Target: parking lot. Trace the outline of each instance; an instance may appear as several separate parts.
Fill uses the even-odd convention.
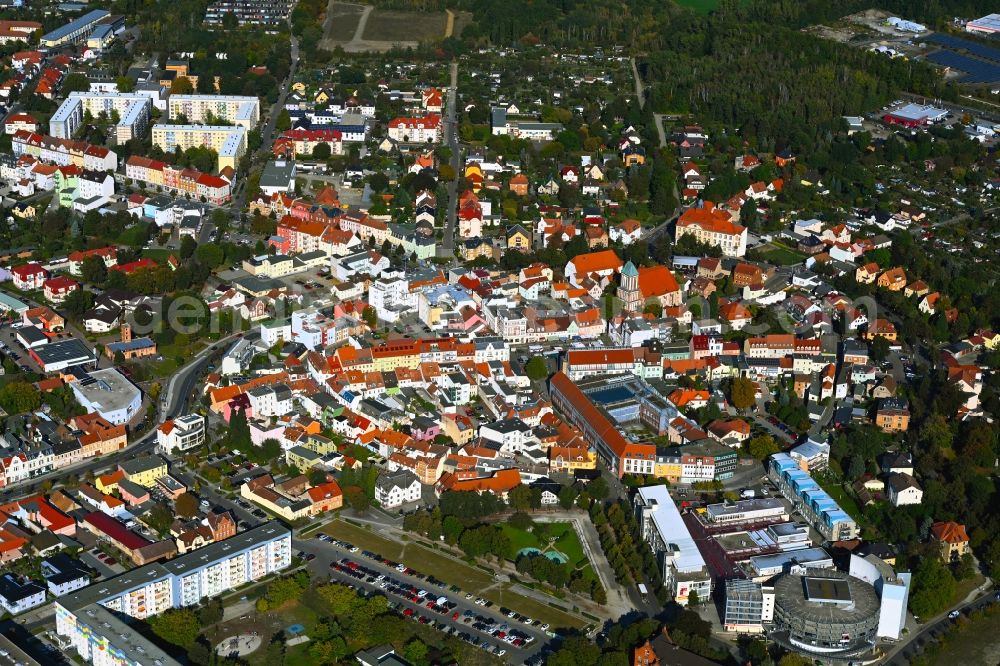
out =
[[[548,626],[487,600],[397,563],[320,533],[314,539],[297,543],[301,554],[313,570],[328,570],[332,579],[347,584],[368,594],[383,594],[389,598],[391,607],[405,617],[434,627],[513,663],[522,664],[533,663],[547,638]]]

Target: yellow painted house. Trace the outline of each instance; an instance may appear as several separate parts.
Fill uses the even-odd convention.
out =
[[[301,471],[309,470],[320,463],[322,458],[322,454],[300,445],[287,450],[285,454],[287,464],[295,467]]]
[[[168,474],[167,461],[158,455],[150,455],[140,458],[119,463],[119,469],[123,472],[127,480],[147,488],[153,487],[158,479]]]
[[[306,88],[305,82],[297,81],[291,85],[291,90],[300,94],[305,92]]]
[[[125,473],[120,469],[98,476],[95,481],[95,486],[101,493],[110,494],[116,491],[118,487],[118,482],[125,479]]]
[[[515,249],[525,251],[531,250],[531,238],[525,229],[520,225],[514,225],[507,230],[507,245],[508,249]]]
[[[682,472],[681,456],[658,456],[655,461],[654,466],[654,476],[657,478],[663,478],[669,481],[677,481],[681,478]]]

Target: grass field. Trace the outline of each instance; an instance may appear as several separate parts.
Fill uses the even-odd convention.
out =
[[[342,520],[337,520],[324,527],[320,531],[353,544],[364,550],[371,550],[385,557],[405,564],[423,573],[430,574],[451,585],[456,585],[464,591],[468,591],[547,623],[554,627],[582,628],[586,623],[583,619],[518,593],[509,591],[509,584],[498,585],[491,574],[474,566],[456,560],[417,543],[406,543],[394,541],[378,535],[369,530]]]
[[[856,520],[860,519],[862,513],[853,496],[849,495],[842,486],[824,480],[819,484],[839,505],[849,515]]]
[[[363,40],[395,42],[435,40],[444,36],[448,16],[443,12],[428,13],[375,9],[369,17],[363,36]]]
[[[778,265],[792,265],[801,263],[807,256],[803,253],[799,252],[779,243],[772,242],[772,243],[758,250],[768,262]]]
[[[957,663],[972,664],[985,664],[995,662],[1000,651],[1000,612],[990,605],[988,613],[974,613],[969,619],[960,621],[957,626],[944,636],[941,647],[933,654],[929,654],[929,663],[933,666],[950,666]]]

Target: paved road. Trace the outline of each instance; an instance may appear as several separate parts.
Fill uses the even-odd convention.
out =
[[[998,601],[992,592],[979,596],[975,596],[992,587],[992,582],[988,580],[981,588],[972,591],[963,602],[943,612],[935,618],[919,625],[896,644],[883,646],[886,653],[885,666],[907,666],[915,656],[922,652],[922,648],[908,649],[915,641],[930,640],[950,630],[955,621],[947,617],[952,610],[957,610],[966,615],[973,610],[979,610]]]
[[[644,109],[645,101],[644,86],[643,86],[640,75],[637,68],[636,62],[634,57],[630,57],[631,68],[633,73],[635,90],[640,110]],[[662,133],[661,135],[661,143],[662,141]]]
[[[660,147],[666,147],[667,141],[666,132],[663,123],[664,114],[654,114],[654,119],[660,143]]]
[[[0,500],[7,502],[17,498],[27,497],[37,493],[45,481],[56,481],[67,476],[71,472],[79,478],[87,473],[110,468],[118,464],[120,460],[132,459],[144,453],[152,452],[157,444],[156,434],[157,430],[153,428],[143,436],[132,442],[124,449],[112,454],[71,466],[62,468],[30,480],[6,487],[0,495]],[[203,350],[172,376],[163,391],[158,406],[158,417],[160,422],[187,413],[189,400],[197,382],[201,381],[205,365],[213,355],[224,352],[229,343],[237,338],[238,334],[224,339]],[[259,335],[259,330],[246,334],[246,339],[255,340]]]
[[[291,14],[289,14],[288,22],[290,39],[291,65],[288,75],[284,81],[278,99],[269,111],[267,122],[262,133],[262,139],[260,147],[253,157],[253,162],[266,160],[270,155],[275,133],[277,119],[284,106],[299,63],[299,45],[298,40],[291,29]],[[231,209],[234,219],[238,219],[246,204],[247,188],[244,186],[239,188],[231,203]],[[250,171],[255,167],[251,162]],[[245,175],[249,177],[249,173]]]
[[[447,184],[448,196],[448,205],[442,241],[439,247],[439,255],[445,257],[452,257],[455,249],[455,239],[457,219],[458,194],[457,190],[460,172],[460,150],[457,134],[457,101],[458,67],[457,62],[452,62],[450,67],[451,83],[447,95],[447,102],[448,108],[444,124],[445,138],[451,151],[451,158],[450,163],[455,175],[454,179]]]
[[[472,590],[453,593],[446,588],[439,588],[417,578],[405,575],[382,563],[362,556],[360,552],[352,554],[339,546],[316,539],[292,539],[294,548],[317,556],[309,564],[309,569],[318,575],[327,575],[336,580],[349,583],[356,587],[378,593],[385,594],[377,582],[371,584],[331,569],[330,564],[346,557],[363,566],[395,579],[400,580],[439,596],[444,596],[458,605],[454,610],[460,613],[459,621],[453,621],[450,614],[439,614],[427,608],[402,600],[399,596],[385,595],[392,601],[401,602],[401,608],[410,608],[420,615],[459,627],[461,631],[479,635],[481,639],[500,646],[507,650],[506,658],[510,663],[522,664],[540,651],[548,639],[537,627],[530,627],[500,615],[497,605],[490,608],[475,605],[473,599],[465,600],[465,592],[482,592]],[[499,640],[478,632],[461,621],[465,611],[496,619],[499,624],[506,623],[532,636],[536,639],[524,649],[518,649]],[[432,574],[436,572],[421,572]]]

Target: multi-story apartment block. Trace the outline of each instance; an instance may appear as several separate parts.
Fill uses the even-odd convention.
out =
[[[291,532],[276,522],[270,522],[224,540],[219,541],[168,561],[147,565],[59,598],[55,603],[57,633],[67,638],[82,659],[98,666],[126,664],[158,664],[169,666],[178,663],[126,624],[121,615],[141,620],[161,613],[168,609],[195,605],[205,598],[218,595],[286,568],[291,564]]]
[[[229,167],[236,170],[239,160],[247,150],[247,130],[240,126],[184,125],[171,125],[157,124],[152,127],[152,143],[167,152],[172,152],[179,147],[182,151],[199,145],[215,150],[218,154],[218,166],[219,170]]]
[[[168,102],[169,119],[176,120],[182,115],[191,123],[198,124],[203,123],[210,124],[215,121],[231,122],[249,131],[256,125],[260,118],[260,103],[258,97],[222,95],[171,95]]]
[[[170,454],[176,451],[187,451],[204,443],[206,438],[205,423],[205,418],[197,414],[188,414],[165,422],[159,427],[157,433],[158,449],[161,453]]]
[[[841,509],[834,499],[813,480],[809,473],[801,469],[800,464],[787,453],[779,453],[772,456],[768,466],[768,473],[771,480],[800,513],[809,520],[820,534],[829,541],[845,540],[855,538],[859,532],[857,522]]]
[[[151,115],[152,101],[150,97],[138,94],[111,92],[85,92],[73,91],[61,104],[49,121],[49,131],[52,136],[64,139],[70,139],[84,122],[87,113],[96,118],[102,113],[110,118],[117,114],[119,119],[116,124],[116,136],[118,143],[123,143],[135,138],[140,138],[145,135]]]
[[[205,22],[211,25],[222,25],[225,16],[234,15],[239,25],[278,25],[284,23],[290,11],[291,3],[287,0],[217,0],[208,7],[205,18]]]
[[[438,143],[441,138],[441,115],[431,113],[421,117],[401,117],[391,120],[388,124],[387,136],[395,141],[411,143]]]
[[[580,389],[565,373],[559,372],[554,375],[550,382],[550,393],[553,405],[564,415],[569,422],[580,429],[588,445],[594,447],[598,454],[609,470],[620,478],[625,474],[653,474],[656,460],[656,449],[654,445],[629,442],[608,418]]]

